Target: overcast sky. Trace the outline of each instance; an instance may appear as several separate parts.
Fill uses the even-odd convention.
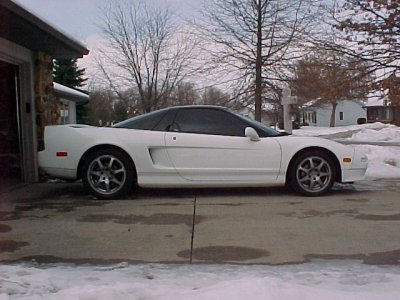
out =
[[[95,82],[98,69],[95,59],[99,47],[101,48],[103,41],[101,36],[102,32],[100,22],[104,13],[104,8],[108,6],[107,4],[115,2],[117,0],[12,0],[54,27],[79,42],[90,50],[90,54],[78,60],[78,65],[86,70],[86,74],[90,80]],[[195,18],[198,15],[201,8],[208,0],[141,0],[147,3],[162,7],[167,7],[176,15],[178,20],[186,20]],[[139,0],[120,0],[123,1],[141,1]]]
[[[99,20],[102,13],[102,9],[113,0],[12,0],[49,23],[58,29],[79,41],[83,42],[92,36],[100,33],[99,24]],[[153,1],[156,5],[168,6],[173,11],[184,18],[193,18],[201,6],[202,0],[143,0],[147,2]]]

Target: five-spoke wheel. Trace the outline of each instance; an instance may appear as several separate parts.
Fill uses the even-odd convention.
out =
[[[84,185],[88,191],[97,197],[110,199],[125,194],[131,189],[134,182],[134,169],[128,156],[121,151],[114,149],[105,149],[96,151],[90,154],[85,161],[83,168],[83,175],[82,177]]]

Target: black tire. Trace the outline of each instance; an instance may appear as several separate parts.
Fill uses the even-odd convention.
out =
[[[336,171],[335,166],[330,156],[324,152],[313,150],[314,151],[305,152],[299,155],[295,160],[290,171],[290,184],[296,192],[306,196],[321,196],[330,190],[336,180]]]
[[[94,196],[101,199],[113,199],[125,195],[130,192],[135,182],[135,168],[130,158],[123,152],[117,149],[101,149],[89,154],[84,163],[82,170],[82,179],[85,189]]]

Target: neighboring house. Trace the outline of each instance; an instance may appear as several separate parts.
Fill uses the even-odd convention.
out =
[[[370,123],[377,122],[388,123],[392,123],[394,119],[393,108],[393,107],[383,105],[381,106],[377,105],[375,106],[365,106],[367,111],[367,122]]]
[[[367,115],[362,102],[356,101],[343,100],[338,102],[335,113],[335,126],[339,126],[354,125],[366,120]],[[331,104],[324,104],[320,106],[316,106],[315,101],[311,101],[309,105],[304,105],[303,110],[301,123],[307,123],[311,126],[330,127],[330,122],[332,108]]]
[[[72,88],[67,87],[58,83],[54,82],[54,92],[61,104],[61,108],[60,115],[61,120],[60,123],[63,124],[73,124],[77,123],[76,111],[76,107],[77,103],[87,103],[89,100],[89,96],[82,92]]]
[[[54,124],[61,124],[61,102],[54,93],[53,84],[53,59],[66,59],[79,58],[88,54],[89,50],[78,42],[66,35],[11,0],[0,0],[0,7],[0,189],[8,183],[9,178],[33,183],[39,179],[37,152],[43,149],[44,126]]]
[[[367,122],[370,123],[376,122],[389,123],[395,124],[400,127],[400,107],[394,107],[388,105],[388,101],[383,99],[384,95],[379,96],[375,95],[370,98],[367,105],[364,106],[367,111]]]

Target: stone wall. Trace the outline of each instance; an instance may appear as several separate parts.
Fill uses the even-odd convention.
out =
[[[35,55],[35,91],[36,119],[38,142],[38,149],[39,151],[44,149],[44,127],[48,125],[55,125],[60,124],[60,115],[61,105],[59,100],[55,96],[53,88],[53,66],[52,57],[42,52],[37,52]]]

